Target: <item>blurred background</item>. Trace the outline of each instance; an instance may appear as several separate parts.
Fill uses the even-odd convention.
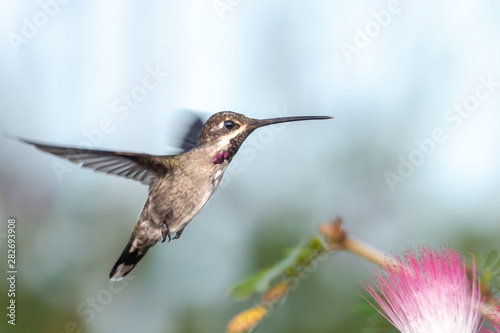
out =
[[[435,246],[446,244],[459,251],[485,253],[498,247],[500,214],[500,86],[499,1],[324,1],[304,2],[244,0],[170,1],[1,1],[0,5],[0,131],[48,143],[163,154],[176,152],[168,143],[175,129],[183,131],[181,109],[196,109],[209,114],[228,109],[259,119],[284,115],[332,115],[332,121],[294,123],[258,130],[246,142],[227,171],[220,189],[178,240],[156,246],[125,281],[109,284],[108,273],[127,241],[145,201],[148,189],[139,183],[78,168],[58,158],[4,137],[0,139],[2,162],[0,170],[1,267],[5,267],[7,218],[17,219],[16,328],[1,320],[0,331],[39,332],[223,332],[228,321],[238,312],[253,305],[255,300],[240,303],[227,295],[231,285],[280,258],[285,250],[315,234],[320,223],[340,214],[349,234],[389,254],[424,244]],[[352,312],[360,300],[360,282],[368,280],[370,264],[348,252],[329,257],[259,328],[258,332],[361,332],[367,322]],[[8,304],[6,279],[0,281],[2,308]]]

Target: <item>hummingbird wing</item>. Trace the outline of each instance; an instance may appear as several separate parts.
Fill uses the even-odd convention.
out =
[[[184,137],[183,141],[181,145],[181,149],[185,152],[188,151],[193,148],[197,145],[199,135],[201,130],[203,126],[203,123],[201,119],[196,115],[194,115],[194,119],[188,131]]]
[[[183,152],[187,152],[196,146],[198,141],[199,135],[203,127],[204,123],[202,115],[198,111],[184,108],[174,112],[167,124],[166,138],[166,142],[169,147],[180,148]]]
[[[163,174],[168,172],[168,163],[166,163],[170,158],[170,156],[159,156],[126,152],[120,152],[79,148],[54,146],[35,142],[18,138],[22,142],[33,145],[38,149],[66,159],[87,168],[139,181],[146,185],[151,185],[157,175]]]

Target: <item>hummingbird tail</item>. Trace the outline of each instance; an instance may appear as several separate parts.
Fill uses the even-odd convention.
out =
[[[119,281],[129,273],[137,264],[143,257],[147,253],[148,249],[141,253],[139,253],[139,247],[132,248],[133,239],[134,240],[132,236],[131,238],[119,257],[111,271],[109,276],[111,281]]]

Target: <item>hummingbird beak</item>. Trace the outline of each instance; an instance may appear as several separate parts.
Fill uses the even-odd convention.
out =
[[[309,120],[322,120],[331,119],[334,117],[326,116],[296,116],[292,117],[285,117],[265,119],[256,119],[248,125],[252,130],[261,127],[269,125],[281,123],[286,122],[300,121]]]

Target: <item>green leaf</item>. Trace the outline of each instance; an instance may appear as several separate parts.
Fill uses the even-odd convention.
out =
[[[268,289],[272,281],[278,277],[284,275],[289,278],[295,277],[300,271],[302,266],[310,264],[320,254],[327,250],[319,237],[312,237],[303,245],[290,249],[285,257],[276,264],[253,275],[239,283],[231,289],[230,294],[236,298],[242,300],[246,299],[251,296],[256,292],[263,293]]]
[[[496,250],[492,250],[489,254],[487,258],[484,266],[486,267],[490,267],[491,266],[495,263],[498,258],[498,252]]]
[[[315,236],[316,237],[312,237],[309,242],[309,248],[314,251],[317,251],[322,252],[326,250],[325,244],[324,243],[320,238]]]
[[[283,272],[291,266],[296,260],[301,248],[297,247],[290,251],[286,257],[273,266],[263,270],[239,283],[231,289],[230,294],[236,298],[242,300],[246,299],[251,296],[256,292],[262,293],[268,289],[272,280],[283,274]]]
[[[486,270],[483,270],[481,278],[482,278],[482,282],[486,283],[486,284],[490,283],[490,282],[492,278],[492,272],[488,269],[484,269]]]
[[[242,281],[236,285],[231,289],[230,294],[234,297],[241,300],[247,299],[255,293],[258,283],[264,279],[268,273],[270,269],[265,269],[254,275]]]
[[[500,275],[498,275],[492,280],[491,284],[498,290],[500,290]]]
[[[480,253],[476,253],[474,256],[475,262],[478,268],[479,267],[483,267],[483,260],[484,262],[482,255]]]
[[[491,268],[492,271],[497,274],[500,273],[500,260],[496,260],[498,261],[494,264],[493,265]]]

